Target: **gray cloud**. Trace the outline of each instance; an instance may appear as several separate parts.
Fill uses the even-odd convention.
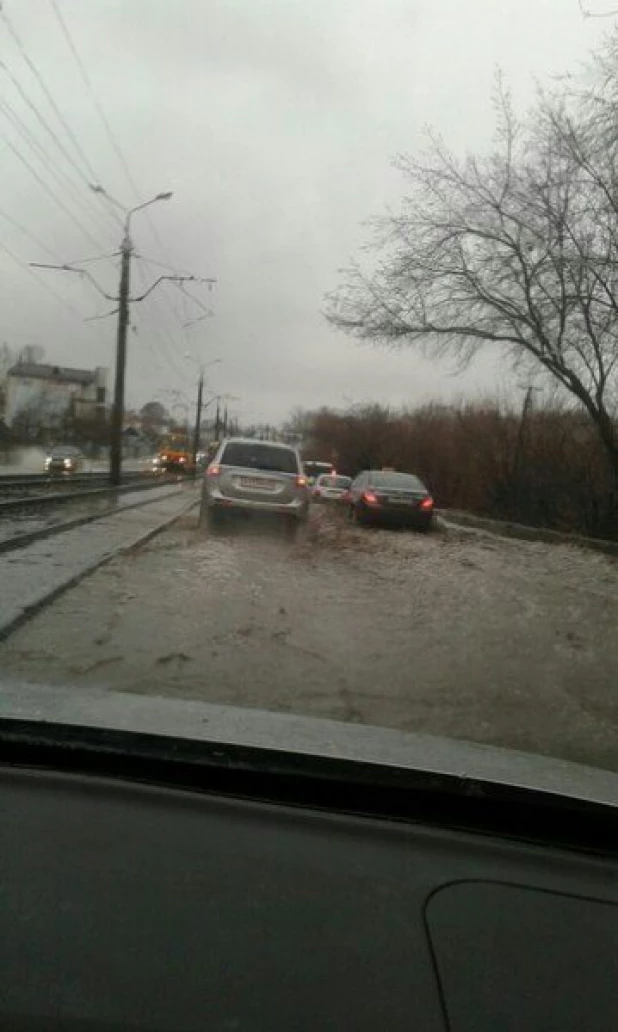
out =
[[[337,273],[366,238],[361,222],[396,201],[403,185],[388,163],[395,153],[420,147],[425,123],[434,124],[457,150],[484,148],[492,134],[491,87],[495,66],[503,67],[519,104],[528,103],[537,77],[542,82],[579,62],[608,25],[581,19],[576,0],[270,0],[130,0],[58,0],[84,63],[143,199],[162,189],[174,189],[174,200],[135,218],[134,239],[139,254],[219,279],[214,295],[197,291],[217,316],[186,333],[178,323],[200,312],[169,285],[135,312],[137,333],[130,336],[128,400],[139,405],[166,386],[190,392],[195,375],[183,355],[189,348],[198,359],[220,354],[226,362],[212,371],[212,384],[243,397],[239,407],[256,419],[281,419],[293,405],[341,404],[346,397],[396,403],[479,391],[504,382],[504,372],[489,355],[461,379],[407,351],[397,355],[361,350],[328,327],[321,314],[323,295],[337,283]],[[55,159],[36,167],[64,205],[57,205],[13,154],[6,141],[28,151],[1,115],[2,187],[0,206],[66,260],[118,250],[119,227],[61,157],[4,73],[0,93]],[[136,200],[59,30],[50,4],[41,0],[6,1],[4,7],[86,153],[100,182],[129,205]],[[0,250],[3,338],[15,345],[40,341],[50,357],[67,364],[113,364],[114,319],[84,324]],[[32,96],[67,147],[71,145],[1,22],[0,56]],[[63,274],[41,273],[47,285],[85,316],[110,307],[87,284]],[[24,262],[51,258],[0,215],[1,242]],[[115,260],[90,266],[110,293],[116,289]],[[135,290],[158,273],[157,266],[134,262]],[[72,192],[53,181],[56,158],[75,184]],[[65,208],[78,217],[94,241],[72,222]]]

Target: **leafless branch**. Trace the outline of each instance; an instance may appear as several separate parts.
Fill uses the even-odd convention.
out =
[[[523,127],[515,121],[508,92],[499,80],[496,95],[499,124],[498,145],[488,156],[457,160],[436,137],[427,155],[397,159],[409,188],[400,210],[377,223],[377,259],[371,272],[357,264],[349,268],[345,284],[328,300],[327,315],[332,324],[364,341],[399,347],[415,344],[439,356],[448,354],[464,364],[484,345],[502,348],[515,365],[525,359],[546,371],[586,408],[618,473],[616,425],[608,407],[617,395],[618,331],[618,130],[613,143],[589,97],[570,104],[558,97],[542,97]],[[612,87],[618,97],[618,75]],[[603,74],[610,75],[610,61]]]
[[[580,12],[584,18],[603,18],[618,16],[618,9],[605,12],[590,12],[584,5],[583,0],[578,0]]]

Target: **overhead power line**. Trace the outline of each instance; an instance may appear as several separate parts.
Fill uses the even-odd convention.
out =
[[[136,198],[140,198],[140,191],[133,176],[127,160],[118,142],[103,108],[100,103],[85,65],[80,56],[78,50],[68,26],[61,12],[59,3],[55,0],[49,0],[66,42],[72,54],[83,83],[89,94],[103,126],[111,146],[125,174],[128,183]],[[147,211],[145,217],[151,231],[158,245],[172,268],[170,257],[153,220]],[[184,322],[170,298],[165,298],[179,324]]]
[[[86,177],[96,178],[96,174],[89,160],[72,129],[68,123],[50,91],[36,65],[29,55],[22,41],[4,9],[4,4],[0,2],[0,17],[27,65],[36,79],[47,100],[71,141],[77,154],[80,158],[86,171]]]
[[[133,256],[137,259],[149,264],[173,273],[184,273],[188,271],[178,267],[153,259],[138,252],[134,251]]]
[[[78,228],[97,250],[101,250],[102,246],[90,233],[79,219],[64,203],[54,192],[51,188],[9,139],[6,135],[0,132],[0,136],[9,148],[45,191]]]
[[[4,244],[0,242],[0,249],[5,253],[24,271],[29,275],[53,297],[61,305],[68,310],[82,322],[85,321],[83,314],[78,311],[71,303],[64,298],[56,291],[40,276],[33,270],[29,264],[21,259],[10,249]]]
[[[123,153],[115,137],[110,124],[104,111],[100,104],[85,66],[80,57],[73,39],[56,0],[49,0],[67,44],[73,56],[80,73],[83,82],[97,111],[111,145],[126,174],[132,188],[137,195],[139,191],[132,178],[131,173]],[[92,173],[96,182],[96,175]]]
[[[60,189],[68,191],[73,204],[79,204],[82,211],[88,216],[100,220],[104,217],[102,211],[90,201],[91,192],[87,195],[78,193],[80,188],[67,174],[57,161],[43,146],[16,112],[4,101],[0,100],[0,111],[22,140],[29,148],[33,155],[43,164],[44,172],[52,177]],[[105,231],[110,228],[106,224]]]
[[[62,13],[58,0],[50,0],[50,4],[79,73],[81,80],[89,95],[113,151],[123,171],[130,188],[137,200],[140,196],[140,192],[124,153],[114,133],[110,122],[100,102],[85,64],[80,55],[68,25]],[[148,334],[148,345],[158,343],[170,368],[184,379],[188,377],[187,371],[177,366],[178,348],[165,324],[165,320],[161,318],[155,301],[149,297],[146,302],[146,312],[142,311],[140,321],[151,322],[151,309],[158,313],[153,320],[153,332]],[[145,211],[145,217],[154,238],[168,262],[167,266],[159,265],[178,275],[178,269],[173,265],[149,212]],[[179,326],[184,321],[169,296],[165,293],[162,298]],[[142,271],[137,264],[136,274],[143,283]]]
[[[4,210],[0,208],[0,214],[6,221],[10,223],[27,238],[42,249],[52,258],[59,260],[59,255],[43,241],[20,223]]]

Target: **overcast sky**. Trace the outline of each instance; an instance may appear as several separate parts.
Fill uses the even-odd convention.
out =
[[[215,314],[184,331],[181,324],[202,314],[200,308],[167,283],[133,311],[136,332],[131,334],[126,398],[133,406],[176,389],[193,400],[196,372],[184,352],[203,362],[219,356],[224,361],[209,372],[212,386],[240,397],[235,407],[244,422],[281,420],[292,407],[370,400],[401,404],[507,388],[509,376],[487,356],[463,377],[410,351],[397,355],[363,348],[328,327],[321,313],[324,295],[338,283],[337,270],[353,256],[367,235],[362,222],[397,200],[402,183],[389,164],[395,154],[420,147],[424,125],[434,125],[456,151],[481,150],[490,143],[493,127],[490,96],[495,68],[502,68],[521,108],[532,100],[535,83],[576,67],[611,24],[603,19],[582,19],[577,0],[56,0],[93,91],[87,89],[50,0],[3,0],[8,23],[0,18],[0,179],[1,340],[14,347],[40,343],[48,361],[84,367],[102,364],[114,369],[115,318],[83,322],[112,308],[88,283],[65,272],[36,271],[58,300],[23,267],[30,261],[73,261],[117,252],[122,234],[110,206],[87,189],[92,177],[127,207],[167,189],[174,198],[135,215],[132,238],[138,254],[218,282],[210,295],[205,286],[190,288]],[[110,294],[117,292],[117,257],[86,265]],[[163,270],[136,258],[132,269],[135,294]],[[609,10],[605,0],[588,0],[590,11]],[[58,110],[52,109],[34,71],[48,88]],[[100,117],[97,102],[111,127],[115,148]]]

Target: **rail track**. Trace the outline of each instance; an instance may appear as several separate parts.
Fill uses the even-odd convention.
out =
[[[0,478],[0,516],[21,510],[27,510],[32,508],[78,501],[96,497],[113,496],[128,490],[146,490],[176,482],[178,478],[170,475],[155,478],[142,474],[127,474],[120,486],[112,486],[107,483],[107,474],[94,478],[89,474],[85,480],[72,479],[58,483],[52,478],[25,481],[12,485],[3,485],[2,480],[9,478]]]
[[[104,486],[57,494],[27,495],[0,501],[0,553],[16,550],[39,540],[56,535],[88,523],[93,522],[129,509],[137,508],[161,497],[161,488],[168,487],[172,490],[178,483],[178,478],[171,477],[167,478],[147,479],[141,477],[116,487]],[[44,513],[57,504],[85,504],[89,509],[65,520],[48,522],[33,529],[20,531],[20,523],[37,517],[44,518]],[[156,490],[155,498],[144,497],[123,501],[123,495],[147,494]]]
[[[79,487],[87,488],[107,486],[109,481],[109,473],[105,471],[91,471],[93,472],[65,475],[33,474],[20,474],[0,475],[0,499],[7,497],[22,495],[26,496],[34,492],[43,494],[52,493],[63,493]],[[128,471],[122,475],[122,483],[135,483],[149,479],[148,474],[144,471]]]
[[[0,567],[0,642],[24,622],[82,579],[117,556],[129,552],[142,545],[196,505],[197,493],[190,483],[183,485],[176,483],[163,484],[159,481],[155,485],[158,489],[136,498],[116,495],[113,505],[94,512],[82,513],[67,520],[0,540],[0,554]],[[87,524],[99,524],[92,528]]]

